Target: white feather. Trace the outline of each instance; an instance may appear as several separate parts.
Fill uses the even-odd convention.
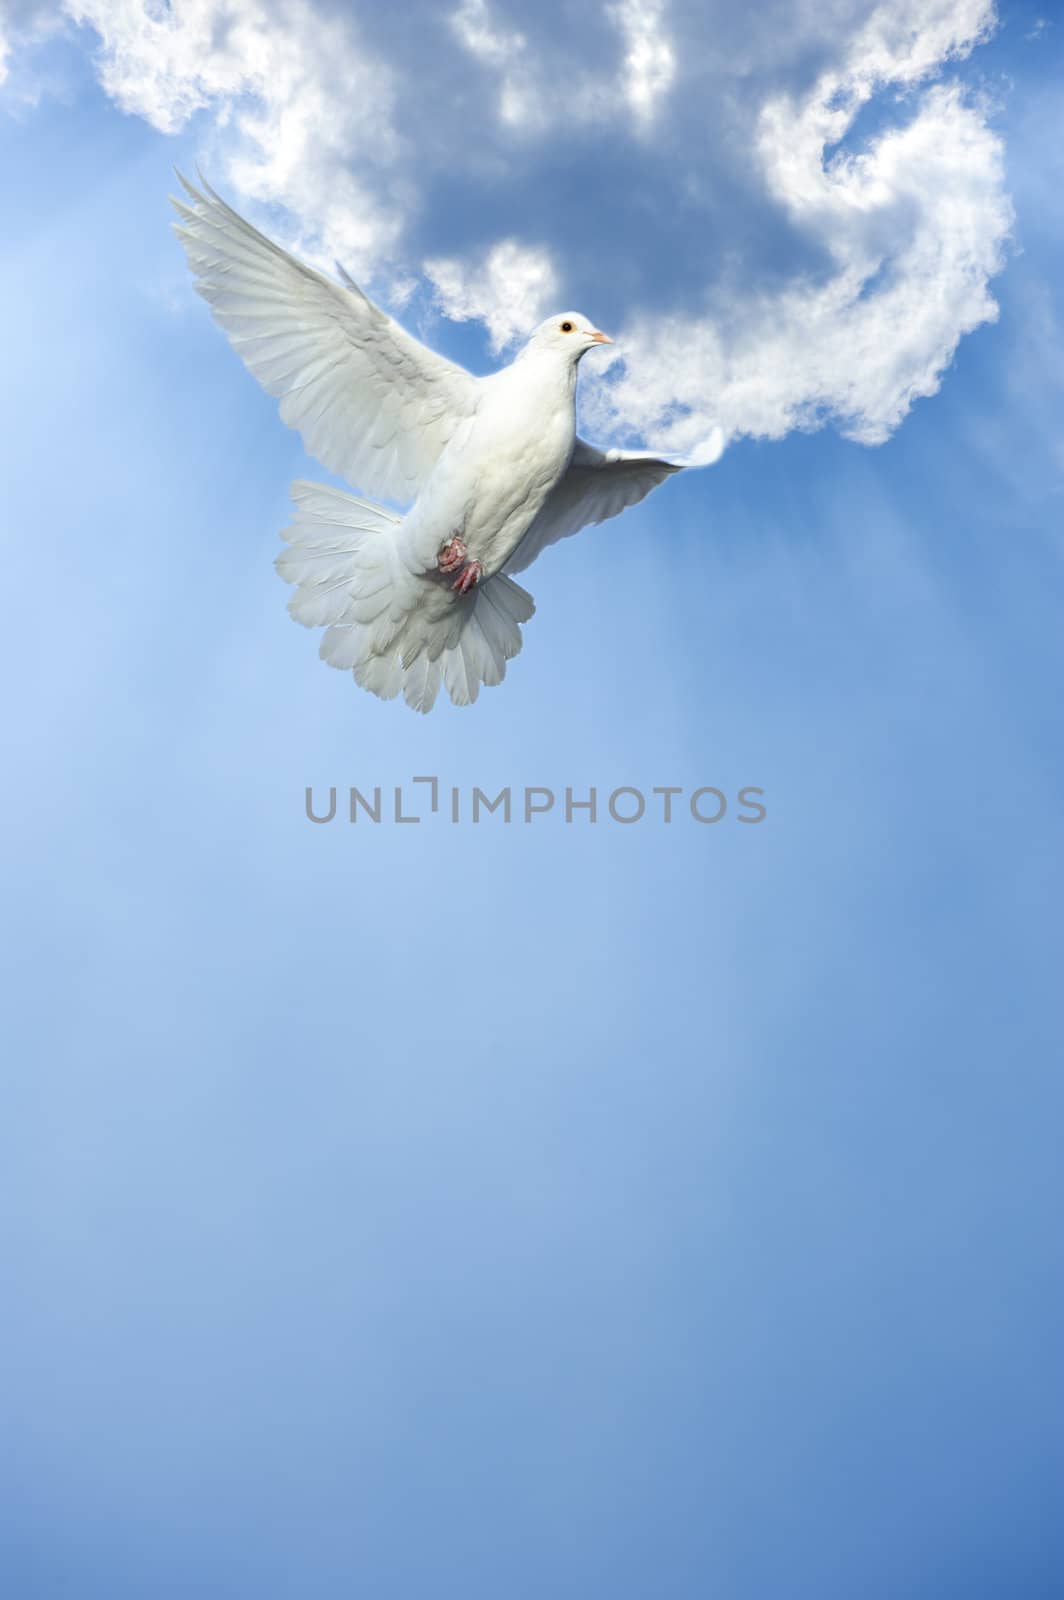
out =
[[[412,500],[423,486],[457,424],[475,408],[478,384],[466,370],[422,346],[349,281],[342,287],[279,248],[237,214],[204,182],[202,192],[178,175],[191,203],[173,201],[182,221],[175,226],[202,295],[250,371],[281,404],[281,417],[300,432],[308,451],[332,471],[369,491],[401,502]],[[401,407],[382,409],[382,403],[398,394]]]
[[[399,519],[385,509],[329,486],[298,482],[291,488],[296,515],[284,534],[289,546],[276,559],[277,572],[296,589],[288,605],[292,617],[306,625],[325,627],[319,654],[333,667],[352,671],[359,685],[386,699],[401,692],[414,710],[430,711],[442,682],[455,705],[473,704],[482,684],[494,686],[505,677],[506,662],[522,649],[521,625],[534,615],[534,603],[526,591],[503,574],[490,578],[464,598],[434,583],[435,606],[426,605],[418,587],[426,580],[402,568],[395,537]]]

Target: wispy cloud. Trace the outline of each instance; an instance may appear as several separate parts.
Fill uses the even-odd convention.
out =
[[[247,198],[282,204],[296,220],[297,233],[292,242],[314,257],[329,262],[341,255],[356,272],[373,273],[396,248],[401,226],[398,211],[380,199],[379,176],[396,158],[393,81],[389,66],[368,50],[354,21],[301,0],[266,6],[259,0],[183,0],[181,7],[156,7],[143,0],[66,0],[65,11],[75,23],[90,26],[98,36],[97,69],[102,87],[122,110],[140,116],[165,135],[179,132],[197,112],[208,111],[214,120],[221,177]]]
[[[64,19],[54,5],[46,5],[40,0],[0,0],[0,90],[11,108],[32,106],[38,98],[38,84],[28,75],[17,81],[12,69],[15,63],[24,61],[38,45],[62,28]]]
[[[547,115],[544,95],[532,66],[525,35],[517,29],[509,27],[492,11],[486,0],[462,0],[462,4],[449,18],[450,26],[459,43],[477,62],[493,71],[498,78],[498,114],[503,123],[516,127],[533,127],[539,125]]]
[[[639,123],[645,125],[653,121],[661,101],[672,85],[676,67],[673,45],[666,28],[666,6],[662,0],[621,0],[607,7],[607,14],[617,25],[624,41],[625,51],[621,74],[621,86],[624,98]]]
[[[493,350],[500,351],[549,313],[551,303],[558,295],[558,279],[550,254],[542,247],[529,247],[509,238],[494,245],[479,262],[469,263],[457,258],[439,258],[426,261],[423,268],[434,287],[436,301],[446,316],[457,321],[481,320],[487,327]]]
[[[810,231],[828,253],[832,268],[821,277],[805,276],[772,295],[718,294],[710,316],[684,320],[637,316],[625,331],[626,369],[597,395],[602,423],[636,430],[660,447],[697,452],[718,435],[779,438],[790,430],[834,422],[850,437],[872,445],[886,439],[918,397],[934,394],[962,336],[998,314],[987,283],[1000,268],[1013,214],[1004,186],[1002,143],[987,124],[985,109],[953,82],[926,88],[910,121],[885,131],[856,154],[840,147],[860,110],[882,90],[913,85],[984,38],[994,15],[987,0],[921,2],[880,6],[853,40],[841,66],[824,73],[805,98],[773,98],[762,108],[755,143],[764,182],[796,227]]]
[[[526,33],[509,21],[495,0],[464,0],[448,19],[459,44],[483,67],[494,74],[497,82],[497,111],[500,122],[513,129],[535,134],[551,127],[592,122],[628,122],[639,129],[650,125],[675,76],[675,54],[668,28],[668,0],[608,0],[600,14],[615,32],[618,50],[602,52],[602,63],[592,68],[577,44],[571,27],[564,34],[572,47],[549,59],[532,47]]]

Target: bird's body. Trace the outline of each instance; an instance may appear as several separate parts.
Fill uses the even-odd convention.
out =
[[[484,380],[476,410],[449,442],[403,526],[425,567],[434,566],[439,548],[452,536],[461,538],[471,558],[479,560],[487,577],[501,570],[570,463],[576,439],[575,398],[575,366],[554,352],[526,351],[512,365]]]
[[[281,402],[281,413],[327,467],[371,492],[412,505],[404,515],[324,485],[294,484],[295,517],[277,570],[297,588],[289,609],[305,625],[325,627],[321,656],[385,699],[400,693],[416,710],[430,709],[442,684],[457,705],[475,701],[481,684],[497,684],[522,643],[521,626],[535,611],[531,597],[507,574],[527,568],[546,545],[632,505],[680,465],[638,452],[600,451],[577,438],[575,408],[577,365],[585,351],[608,340],[575,311],[546,320],[510,366],[481,379],[421,346],[345,277],[341,286],[296,260],[251,227],[206,186],[203,194],[182,180],[192,204],[177,203],[180,234],[201,291],[248,367]]]

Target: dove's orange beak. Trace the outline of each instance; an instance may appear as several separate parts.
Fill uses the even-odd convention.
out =
[[[597,330],[590,335],[592,342],[603,344],[612,344],[614,341],[607,335],[601,331]]]

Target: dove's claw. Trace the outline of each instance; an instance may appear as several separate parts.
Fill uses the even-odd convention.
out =
[[[446,574],[458,571],[467,560],[467,550],[462,540],[456,536],[445,543],[441,548],[438,554],[438,566],[440,571]]]
[[[452,586],[457,593],[464,595],[478,584],[483,574],[483,567],[481,561],[473,559],[466,564]]]
[[[457,593],[464,595],[480,581],[483,573],[482,563],[477,560],[469,560],[466,546],[459,537],[454,536],[441,547],[438,555],[437,562],[440,572],[448,575],[458,573],[452,587]]]

